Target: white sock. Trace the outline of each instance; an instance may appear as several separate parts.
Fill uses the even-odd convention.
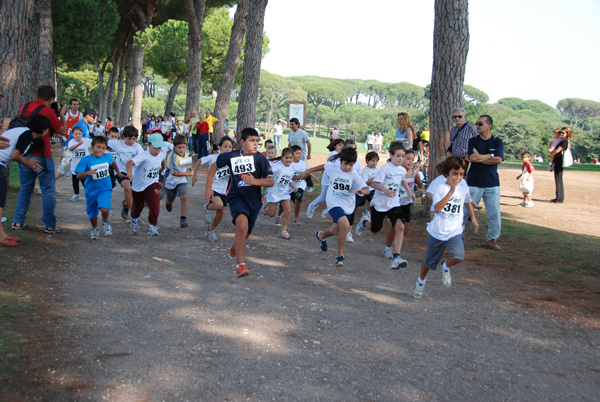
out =
[[[419,277],[418,276],[417,283],[420,285],[424,285],[426,281],[426,280],[427,279],[423,280]]]
[[[445,261],[444,261],[441,266],[441,267],[444,272],[448,272],[449,270],[449,268],[447,266]]]

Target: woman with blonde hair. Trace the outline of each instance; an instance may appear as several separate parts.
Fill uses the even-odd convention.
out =
[[[406,149],[412,149],[413,141],[413,133],[411,127],[410,119],[407,113],[401,112],[398,115],[398,123],[399,127],[397,130],[395,138],[396,141],[402,141]]]

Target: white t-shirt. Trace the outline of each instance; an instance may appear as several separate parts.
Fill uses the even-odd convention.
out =
[[[171,122],[167,120],[160,123],[160,129],[163,134],[167,134],[170,133],[172,127],[172,123]]]
[[[126,174],[126,163],[133,158],[144,151],[140,144],[136,142],[130,146],[126,145],[125,140],[108,140],[107,145],[112,149],[113,149],[116,155],[114,157],[117,162],[117,165],[120,173]]]
[[[445,207],[438,213],[436,213],[432,221],[428,223],[427,230],[431,236],[440,241],[445,241],[453,237],[462,233],[463,229],[463,217],[465,208],[464,204],[470,202],[468,186],[466,187],[459,184],[454,193],[450,198]],[[442,182],[437,184],[433,192],[433,206],[441,200],[447,195],[451,188],[448,184]]]
[[[406,205],[412,204],[413,202],[412,198],[410,196],[402,186],[399,193],[400,203],[401,206]],[[405,177],[405,180],[412,194],[413,192],[414,195],[415,178],[416,172],[413,168],[413,175],[410,177]]]
[[[90,154],[90,149],[92,142],[92,138],[82,138],[83,143],[76,148],[72,151],[73,155],[72,156],[70,168],[71,174],[75,174],[75,169],[82,158]],[[74,138],[68,142],[67,147],[70,148],[78,143]]]
[[[321,186],[322,184],[322,188],[329,185],[329,179],[326,173],[324,172],[322,177],[322,181]],[[335,151],[331,151],[326,160],[327,161],[326,163],[330,161],[331,158],[339,153],[338,151],[334,150]],[[339,157],[335,162],[339,162]]]
[[[354,169],[349,172],[345,172],[341,170],[341,163],[327,162],[324,167],[325,173],[329,176],[330,182],[326,196],[326,201],[328,210],[337,207],[341,207],[347,215],[352,214],[355,208],[355,198],[354,190],[363,188],[367,186],[363,179]]]
[[[373,182],[377,182],[382,187],[393,190],[397,196],[390,197],[383,192],[376,189],[371,204],[378,212],[386,212],[393,208],[400,206],[400,190],[405,191],[402,186],[402,182],[405,181],[406,169],[400,165],[396,166],[389,162],[383,165],[373,180]]]
[[[292,162],[291,166],[294,172],[294,176],[298,176],[307,169],[306,166],[306,162],[302,160],[298,161],[300,162]],[[302,180],[295,180],[293,181],[295,186],[299,189],[301,189],[305,190],[307,185],[305,180],[300,179]],[[292,192],[293,190],[290,186],[288,192]]]
[[[165,153],[161,152],[156,156],[152,156],[148,149],[132,159],[134,163],[133,171],[132,190],[138,192],[144,191],[149,186],[154,183],[158,182],[162,162],[165,158]]]
[[[371,169],[368,165],[363,168],[363,169],[361,173],[361,176],[365,182],[374,178],[379,170],[379,166],[378,165],[373,169]],[[373,187],[369,186],[369,190],[372,191],[375,189]]]
[[[440,174],[430,183],[425,193],[429,193],[433,194],[435,192],[435,188],[441,183],[446,183],[447,179],[444,175]],[[467,183],[465,179],[462,179],[461,183],[460,181],[459,187],[461,187],[467,191],[468,192],[469,192],[469,188]],[[435,203],[432,203],[430,210],[431,211],[433,212],[434,210]],[[469,195],[469,197],[469,202],[471,199]]]
[[[27,127],[18,127],[5,131],[1,136],[9,140],[9,147],[5,149],[0,149],[0,160],[8,164],[9,164],[12,159],[12,154],[16,148],[17,143],[20,136],[25,132],[30,129]],[[25,151],[23,154],[27,153]]]
[[[213,179],[212,187],[213,193],[218,193],[222,195],[226,195],[231,175],[229,165],[224,166],[216,169],[215,175]],[[216,161],[220,153],[216,154],[211,154],[205,157],[201,157],[201,165],[208,164],[210,168]]]
[[[290,187],[290,183],[294,174],[294,170],[291,166],[286,166],[281,162],[271,163],[274,180],[274,186],[268,188],[266,199],[268,203],[275,203],[284,200],[290,200],[290,193],[288,190]]]
[[[278,136],[282,136],[283,134],[283,129],[282,125],[278,124],[277,123],[274,127],[274,135]]]
[[[381,135],[377,135],[376,140],[375,138],[375,143],[376,145],[380,145],[380,147],[383,143],[383,136]]]

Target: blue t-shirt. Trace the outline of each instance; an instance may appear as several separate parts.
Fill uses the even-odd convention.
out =
[[[395,137],[395,141],[402,141],[406,149],[408,146],[409,141],[408,138],[408,129],[411,127],[407,127],[407,129],[402,132],[400,127],[397,129]]]
[[[227,200],[229,203],[231,199],[244,200],[252,207],[258,208],[262,207],[261,187],[248,185],[241,179],[241,174],[250,173],[257,179],[267,178],[274,175],[267,159],[263,154],[258,152],[253,155],[243,156],[240,149],[219,155],[216,161],[216,168],[218,169],[225,166],[229,166],[231,174],[227,192]]]
[[[82,120],[81,120],[74,124],[73,128],[76,127],[80,127],[82,130],[82,138],[90,138],[88,125]],[[70,133],[67,143],[74,137]],[[71,132],[72,134],[72,129]]]
[[[467,182],[469,186],[478,187],[495,187],[500,186],[497,170],[498,165],[490,165],[472,162],[467,177]],[[504,160],[503,140],[493,136],[487,140],[483,140],[479,135],[468,140],[468,155],[471,156],[475,147],[479,154],[494,154],[495,157],[499,157]]]
[[[109,173],[109,167],[112,165],[113,159],[111,155],[106,152],[104,155],[98,158],[92,155],[88,155],[82,158],[75,169],[75,173],[81,173],[93,170],[97,171],[95,175],[86,176],[84,183],[85,187],[85,191],[86,198],[88,195],[92,196],[104,191],[112,191],[112,185]]]

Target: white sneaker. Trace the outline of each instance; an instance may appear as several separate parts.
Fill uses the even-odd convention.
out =
[[[153,225],[149,225],[148,232],[149,235],[152,236],[159,236],[159,235],[158,231],[157,226]]]
[[[384,249],[384,258],[388,259],[392,259],[393,257],[393,252],[392,247],[387,247],[387,245]]]
[[[363,216],[366,217],[366,220],[371,221],[371,215],[370,211],[365,209],[363,212]]]
[[[315,211],[309,207],[307,210],[306,215],[306,216],[308,219],[312,219],[313,217],[313,215]]]
[[[353,243],[354,241],[352,235],[351,231],[350,233],[349,231],[346,236],[346,242],[349,243]]]
[[[420,298],[423,296],[424,284],[420,285],[417,280],[417,282],[414,287],[413,292],[413,297],[416,298]]]
[[[207,208],[207,204],[205,204],[204,207],[204,219],[206,223],[210,225],[213,221],[214,218],[213,217],[212,211]]]
[[[525,204],[525,207],[529,208],[534,206],[535,205],[533,201],[529,201],[529,202]]]
[[[440,271],[442,284],[446,287],[451,287],[451,277],[449,269],[446,265],[446,264],[445,260],[441,265],[441,273]],[[447,270],[445,272],[444,268],[445,269]]]
[[[299,218],[295,218],[293,221],[293,224],[297,226],[301,226],[302,224]]]
[[[305,190],[305,192],[309,193],[314,191],[314,188],[312,187],[307,187]]]
[[[326,219],[327,218],[329,214],[327,209],[324,209],[321,214],[321,218],[324,219]]]
[[[103,231],[105,236],[112,236],[113,234],[113,230],[109,222],[103,222]]]
[[[137,219],[132,219],[131,226],[131,230],[133,234],[137,234],[139,227],[139,218]]]
[[[209,241],[214,242],[218,241],[218,237],[216,235],[214,230],[207,230],[205,233],[205,235],[208,239]]]
[[[98,240],[99,238],[99,229],[97,228],[91,228],[90,235],[90,239],[93,240]]]
[[[80,196],[76,194],[74,194],[70,199],[71,202],[75,202],[80,200]]]
[[[393,258],[391,265],[391,269],[398,270],[401,266],[402,268],[407,267],[408,263],[407,261],[399,256],[397,256]]]
[[[356,235],[361,236],[363,235],[365,227],[365,225],[368,220],[365,214],[364,213],[360,220],[355,229],[355,231]]]

